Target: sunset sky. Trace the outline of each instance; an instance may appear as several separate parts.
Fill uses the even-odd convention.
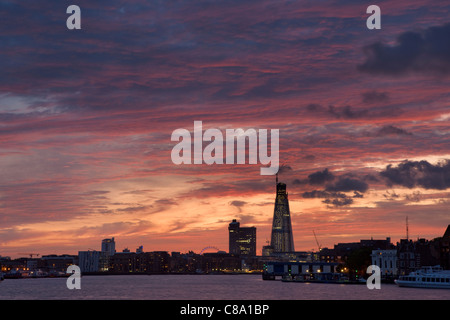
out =
[[[275,177],[260,175],[260,165],[174,165],[171,159],[171,133],[180,127],[192,131],[195,120],[203,121],[203,129],[280,129],[280,181],[287,183],[296,251],[317,249],[313,229],[322,247],[373,238],[398,240],[406,237],[405,220],[408,215],[410,237],[431,239],[442,235],[450,221],[450,3],[445,1],[356,1],[212,0],[47,1],[0,1],[0,256],[18,257],[24,253],[55,254],[77,254],[78,250],[100,249],[101,239],[115,237],[117,251],[144,246],[144,251],[200,251],[208,245],[228,252],[228,224],[235,218],[244,226],[257,226],[257,253],[270,237],[275,195]],[[81,8],[81,30],[66,29],[66,8],[73,3]],[[373,3],[381,7],[381,30],[368,30],[366,8]]]

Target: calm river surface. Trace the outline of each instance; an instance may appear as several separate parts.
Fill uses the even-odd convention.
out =
[[[66,286],[66,278],[16,279],[6,279],[0,283],[0,300],[31,300],[50,300],[54,299],[61,300],[94,300],[98,299],[109,300],[119,299],[124,300],[263,300],[425,300],[450,300],[450,289],[432,289],[400,288],[393,284],[382,284],[380,290],[370,290],[364,285],[315,284],[299,283],[287,283],[279,281],[263,281],[260,275],[127,275],[123,276],[85,276],[81,278],[81,290],[69,290]]]

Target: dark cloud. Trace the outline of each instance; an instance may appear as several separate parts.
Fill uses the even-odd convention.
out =
[[[359,71],[372,74],[395,75],[402,75],[412,72],[428,74],[445,75],[450,74],[450,22],[442,26],[437,26],[431,27],[421,32],[406,32],[401,34],[397,39],[397,44],[393,46],[388,45],[378,42],[365,47],[364,52],[367,57],[366,61],[357,67]]]
[[[365,174],[367,175],[363,176],[363,180],[365,181],[372,182],[379,182],[379,178],[377,176],[370,174]]]
[[[328,169],[324,169],[326,170],[316,172],[309,175],[308,178],[309,184],[314,185],[321,185],[327,182],[331,181],[335,178],[333,174],[328,171]]]
[[[239,208],[245,205],[246,203],[247,205],[247,202],[238,200],[235,200],[229,203],[231,204],[229,205],[234,206]]]
[[[411,135],[413,134],[403,129],[391,125],[387,125],[385,126],[384,126],[377,131],[375,135],[377,136],[396,135]]]
[[[346,119],[353,119],[365,117],[368,115],[369,111],[368,109],[356,109],[353,107],[348,105],[343,107],[335,107],[331,105],[328,108],[327,112],[335,117],[339,119],[341,118]]]
[[[149,208],[152,208],[152,206],[148,206],[138,205],[137,206],[133,206],[124,208],[120,208],[116,210],[119,212],[136,212],[143,211]]]
[[[434,165],[424,160],[420,161],[410,161],[406,160],[395,167],[389,165],[379,174],[386,179],[387,186],[400,185],[408,188],[421,187],[427,189],[435,189],[442,190],[450,188],[450,160],[446,160],[443,162]]]
[[[389,101],[389,97],[387,93],[385,92],[380,92],[373,90],[374,91],[369,91],[362,93],[363,101],[363,102],[368,104],[377,103],[383,103]]]
[[[299,185],[306,184],[307,182],[307,180],[305,179],[294,179],[292,182],[293,185]]]
[[[169,199],[159,199],[154,201],[154,204],[166,206],[176,205],[177,203],[176,201]]]
[[[353,199],[354,198],[363,198],[364,197],[363,194],[360,193],[356,191],[354,191]]]
[[[306,156],[302,157],[302,160],[311,161],[315,160],[316,158],[316,156],[312,155],[304,155]]]
[[[293,182],[294,185],[310,184],[311,185],[322,185],[327,182],[334,180],[334,176],[327,168],[322,171],[318,171],[313,173],[309,175],[307,179],[295,179]]]
[[[421,200],[421,193],[420,191],[416,191],[411,194],[409,194],[405,195],[405,200],[412,202],[420,202]]]
[[[327,107],[314,103],[310,103],[305,108],[308,113],[330,117],[338,119],[349,120],[354,120],[364,118],[389,118],[403,113],[401,109],[397,107],[388,106],[384,107],[374,108],[363,108],[351,106],[350,105],[335,107],[337,106],[330,105]]]
[[[110,193],[110,191],[96,190],[92,191],[90,191],[84,192],[79,195],[87,197],[102,198],[106,198],[102,196]]]
[[[363,193],[367,191],[368,187],[369,187],[367,183],[361,180],[347,177],[339,177],[339,179],[333,184],[331,184],[326,187],[326,191],[345,192],[356,191],[361,192]]]
[[[384,196],[386,200],[395,200],[399,198],[401,196],[394,191],[391,192],[390,193],[388,189],[385,194],[382,195]]]
[[[339,206],[344,206],[352,204],[354,202],[353,198],[362,198],[364,197],[362,193],[366,192],[369,186],[365,181],[346,176],[337,177],[326,169],[315,172],[309,175],[307,179],[297,179],[293,181],[293,184],[302,185],[302,184],[317,185],[325,185],[325,190],[315,190],[303,192],[302,197],[305,198],[324,198],[322,202],[328,205]],[[345,192],[353,192],[353,195],[346,194]]]
[[[346,195],[346,194],[339,192],[332,192],[320,190],[314,190],[309,192],[305,192],[302,194],[303,198],[324,198],[323,203],[337,207],[340,206],[344,206],[349,205],[353,203],[353,201],[352,197]]]
[[[347,197],[342,199],[337,198],[331,199],[326,199],[322,201],[324,203],[333,205],[336,207],[340,206],[344,206],[349,205],[353,203],[353,199]]]
[[[323,107],[319,104],[313,103],[306,105],[306,110],[310,112],[319,112],[323,110]]]
[[[346,194],[338,192],[332,192],[320,190],[312,190],[314,191],[309,191],[305,192],[302,194],[303,198],[346,198],[347,196]]]

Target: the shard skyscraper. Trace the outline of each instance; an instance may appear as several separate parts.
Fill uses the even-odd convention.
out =
[[[284,183],[278,182],[278,175],[276,181],[276,195],[274,212],[272,229],[271,238],[271,245],[273,252],[294,252],[294,245],[290,212],[288,199],[288,195],[286,191],[286,184]]]

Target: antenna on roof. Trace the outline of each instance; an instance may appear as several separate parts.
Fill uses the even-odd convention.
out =
[[[406,216],[406,236],[408,242],[409,240],[409,231],[408,220],[408,216]]]

